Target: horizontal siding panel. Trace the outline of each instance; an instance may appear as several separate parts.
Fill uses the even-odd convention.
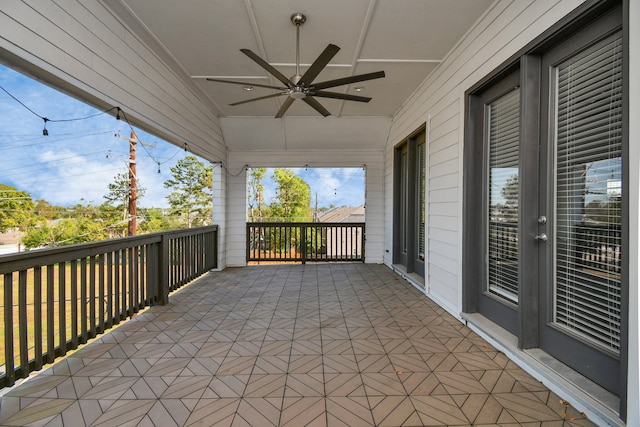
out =
[[[444,148],[444,149],[430,155],[430,165],[435,165],[449,161],[458,159],[459,147],[455,145]]]
[[[430,228],[434,229],[438,228],[452,231],[456,231],[458,228],[458,218],[454,217],[446,216],[433,215],[429,215],[429,220]]]
[[[437,280],[433,279],[435,280],[431,280],[431,286],[428,293],[429,297],[431,298],[452,315],[455,317],[459,317],[460,311],[458,307],[451,302],[458,300],[457,289],[445,286],[441,286],[441,283]]]
[[[458,263],[458,256],[455,244],[449,244],[436,242],[432,242],[429,246],[429,262],[432,264],[438,265],[448,271],[455,271]]]
[[[438,189],[429,191],[429,197],[430,205],[434,203],[451,202],[458,202],[458,193],[456,189],[447,188],[443,189]]]
[[[457,173],[459,169],[459,158],[455,158],[444,162],[436,164],[430,164],[429,169],[429,176],[444,176],[448,175],[452,173]]]
[[[460,232],[457,230],[447,230],[435,228],[430,228],[428,237],[430,241],[446,244],[452,245],[456,245],[458,241]]]
[[[435,127],[432,120],[431,137],[431,141],[436,141],[445,136],[452,133],[457,131],[460,126],[460,115],[456,114],[440,124]],[[431,151],[435,151],[432,148]]]
[[[441,136],[440,138],[436,139],[431,138],[430,151],[431,154],[435,154],[452,146],[456,146],[460,144],[459,127],[446,134]]]
[[[459,201],[451,202],[431,203],[429,206],[429,213],[433,215],[450,216],[458,217],[456,216],[459,215]]]
[[[436,290],[441,293],[445,292],[445,289],[456,290],[458,285],[457,274],[451,272],[451,271],[443,269],[440,266],[431,264],[430,267],[430,277],[431,281],[429,286],[431,290]]]
[[[432,130],[437,128],[451,119],[459,116],[461,111],[461,106],[459,98],[454,98],[448,105],[443,103],[442,108],[437,111],[432,113],[431,118],[431,126]]]
[[[457,188],[459,184],[459,175],[454,173],[450,173],[450,174],[432,177],[427,181],[429,182],[428,187],[431,191],[433,190],[449,188]]]

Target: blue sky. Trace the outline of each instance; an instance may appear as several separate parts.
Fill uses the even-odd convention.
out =
[[[71,206],[80,203],[103,204],[108,185],[117,173],[128,173],[129,146],[127,141],[113,136],[117,133],[127,138],[132,130],[125,121],[115,119],[113,112],[106,114],[0,64],[0,85],[29,109],[23,106],[4,91],[0,90],[0,146],[0,182],[27,192],[35,199],[43,199],[54,205]],[[156,149],[137,145],[137,172],[140,186],[147,191],[138,204],[142,207],[167,207],[165,196],[170,192],[162,185],[170,176],[170,168],[180,159],[189,154],[182,149],[135,128],[139,141],[155,145]],[[310,185],[313,205],[317,193],[319,206],[356,206],[364,202],[364,172],[362,168],[339,169],[302,167],[292,169]],[[264,181],[266,201],[275,195],[275,186],[269,175]],[[51,120],[46,125],[49,135],[43,136],[44,121],[41,116]],[[61,122],[54,121],[89,117],[98,114],[91,118]]]

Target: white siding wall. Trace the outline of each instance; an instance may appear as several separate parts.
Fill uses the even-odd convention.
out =
[[[0,60],[34,75],[65,91],[102,109],[118,106],[122,108],[130,121],[140,127],[180,146],[186,142],[194,153],[213,161],[224,159],[225,151],[217,118],[211,112],[213,107],[197,94],[197,90],[186,73],[176,66],[168,55],[163,55],[154,41],[143,33],[135,34],[115,17],[101,2],[64,0],[55,2],[42,0],[3,0],[0,9]]]
[[[385,246],[389,253],[385,253],[384,263],[391,264],[391,252],[393,244],[392,206],[393,170],[393,147],[431,118],[427,138],[428,143],[427,224],[426,236],[428,249],[425,284],[427,293],[453,314],[458,315],[462,309],[462,161],[464,126],[464,92],[484,77],[541,33],[580,4],[581,0],[510,1],[505,0],[496,2],[446,57],[437,69],[431,74],[408,100],[394,117],[386,150],[385,188]]]
[[[229,191],[226,245],[227,253],[226,265],[231,266],[246,266],[246,172],[245,165],[252,167],[300,167],[304,165],[311,167],[361,167],[366,164],[365,199],[365,222],[366,230],[365,257],[367,263],[383,263],[384,241],[384,181],[383,176],[384,170],[383,151],[343,151],[338,157],[335,151],[319,151],[256,152],[230,152],[227,168],[227,177],[229,184]]]

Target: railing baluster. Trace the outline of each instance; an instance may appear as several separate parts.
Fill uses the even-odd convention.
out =
[[[148,246],[142,245],[139,250],[138,255],[138,259],[135,265],[139,265],[138,272],[138,296],[138,310],[142,308],[148,304],[147,300],[148,296],[146,292],[146,262]]]
[[[59,295],[58,308],[58,318],[59,323],[58,327],[59,337],[59,355],[62,356],[66,355],[67,346],[66,343],[66,275],[66,262],[58,263],[58,283],[57,283]]]
[[[127,258],[128,250],[126,249],[122,249],[120,254],[121,260],[120,264],[121,270],[121,282],[122,284],[121,289],[122,293],[121,297],[120,320],[125,320],[126,318],[128,306],[128,267],[128,256]]]
[[[75,350],[78,346],[78,293],[77,260],[70,260],[71,275],[70,280],[70,293],[71,315],[71,348]]]
[[[127,253],[128,281],[128,306],[126,312],[128,317],[131,317],[135,311],[134,306],[134,302],[136,283],[136,273],[134,263],[135,256],[137,248],[133,247],[128,249]]]
[[[13,273],[8,273],[4,275],[4,319],[5,325],[4,332],[5,350],[4,348],[5,358],[5,386],[12,386],[15,382],[14,350],[13,341],[14,343],[13,328]]]
[[[22,372],[28,371],[29,360],[28,347],[29,349],[28,330],[27,299],[27,270],[20,270],[18,278],[18,300],[19,322],[19,337],[20,359],[20,368]]]
[[[105,329],[105,311],[106,307],[105,300],[105,261],[104,254],[100,254],[98,257],[98,318],[99,316],[97,331],[99,333],[103,333]]]
[[[80,337],[80,342],[85,344],[88,340],[88,319],[87,306],[88,302],[87,295],[88,280],[87,275],[87,265],[88,259],[84,257],[80,259],[80,306],[80,330],[81,328]]]
[[[95,337],[97,332],[96,325],[96,288],[95,290],[96,282],[96,260],[94,255],[89,258],[89,300],[88,299],[89,307],[89,337],[91,338]]]
[[[37,370],[42,368],[43,364],[43,336],[42,321],[43,323],[42,314],[42,270],[40,266],[36,266],[33,270],[34,282],[34,351],[35,363],[34,368]]]
[[[121,297],[121,286],[122,284],[120,276],[121,269],[120,266],[120,258],[121,254],[119,250],[113,252],[114,258],[113,264],[114,282],[114,321],[113,319],[115,325],[119,324],[121,317],[121,305],[120,301]]]
[[[113,268],[113,253],[114,252],[110,251],[105,254],[106,256],[106,276],[107,298],[107,312],[106,323],[108,329],[113,326],[114,299]]]
[[[50,263],[47,267],[46,283],[45,283],[47,298],[47,352],[46,363],[51,363],[55,358],[55,335],[54,324],[55,320],[54,307],[54,297],[55,293],[54,284],[54,265]]]

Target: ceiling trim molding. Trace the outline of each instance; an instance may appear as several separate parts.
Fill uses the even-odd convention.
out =
[[[442,63],[442,60],[436,59],[359,59],[355,61],[358,63]]]

